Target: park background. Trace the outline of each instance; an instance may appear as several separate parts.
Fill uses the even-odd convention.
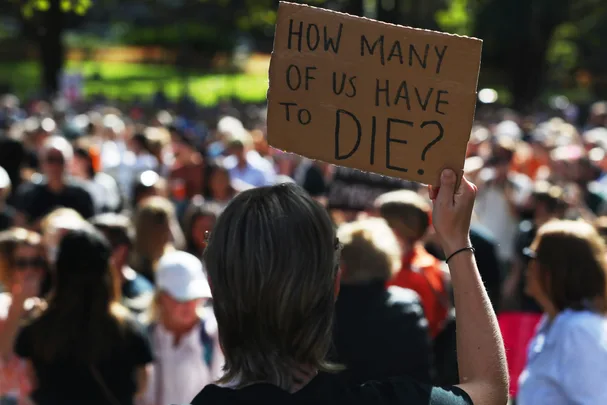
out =
[[[266,97],[268,64],[272,46],[278,0],[1,0],[0,5],[0,93],[11,92],[24,99],[55,94],[66,75],[81,77],[79,84],[85,99],[102,95],[113,100],[134,103],[161,93],[173,101],[186,95],[200,105],[211,106],[225,100],[239,100],[245,103],[263,103]],[[496,90],[486,100],[523,111],[545,106],[557,107],[572,102],[582,106],[607,96],[607,52],[603,52],[601,39],[607,39],[607,1],[600,0],[306,0],[308,4],[373,18],[387,22],[478,37],[484,40],[479,89],[487,88]]]

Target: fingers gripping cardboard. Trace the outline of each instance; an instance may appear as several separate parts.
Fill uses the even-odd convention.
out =
[[[275,148],[338,165],[429,184],[437,184],[442,169],[447,167],[459,172],[463,169],[466,146],[473,121],[482,42],[477,39],[393,25],[303,5],[280,2],[270,72],[270,87],[268,99],[268,141]]]

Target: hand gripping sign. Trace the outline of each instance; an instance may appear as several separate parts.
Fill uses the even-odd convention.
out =
[[[394,25],[303,5],[281,2],[279,6],[273,53],[270,66],[270,86],[268,102],[268,141],[276,148],[333,164],[429,184],[437,184],[441,170],[448,167],[457,171],[462,169],[474,114],[482,41],[478,39]]]

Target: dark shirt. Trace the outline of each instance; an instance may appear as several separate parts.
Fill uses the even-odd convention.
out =
[[[316,164],[312,164],[306,172],[303,183],[302,187],[312,196],[316,197],[325,195],[327,188],[327,183],[324,174],[321,169]]]
[[[144,329],[131,320],[127,321],[122,344],[117,344],[111,355],[95,365],[99,379],[95,377],[90,365],[77,363],[73,360],[57,359],[49,363],[38,358],[34,347],[35,321],[21,330],[16,340],[15,351],[17,355],[31,361],[37,377],[37,387],[32,394],[32,398],[37,405],[132,405],[137,389],[136,370],[152,362],[152,356],[151,347]],[[117,403],[110,399],[106,389],[111,393]]]
[[[192,405],[288,405],[292,404],[321,405],[364,405],[368,404],[385,405],[473,405],[472,401],[467,393],[457,387],[440,388],[422,384],[408,377],[400,377],[380,382],[370,382],[363,385],[347,385],[337,376],[324,373],[320,373],[301,389],[292,394],[273,385],[263,383],[253,384],[237,390],[211,385],[206,386],[192,401]]]
[[[65,186],[58,194],[49,189],[46,181],[43,177],[40,181],[24,183],[18,188],[15,205],[15,208],[26,215],[29,222],[33,223],[40,219],[55,209],[61,207],[70,208],[76,211],[85,218],[91,218],[95,213],[93,199],[91,195],[85,186],[75,180],[67,179]]]
[[[501,281],[499,267],[499,262],[497,257],[496,248],[497,244],[488,230],[476,225],[472,225],[470,232],[470,240],[472,245],[475,249],[475,258],[481,277],[494,309],[498,309],[501,292]],[[446,259],[441,248],[434,244],[426,244],[425,249],[434,256],[441,260]]]
[[[497,244],[491,235],[483,229],[473,225],[470,232],[470,240],[475,250],[475,258],[480,275],[494,309],[497,310],[499,307],[499,301],[501,293],[501,282],[499,262],[497,257],[496,248]]]
[[[412,290],[395,287],[387,288],[382,280],[359,285],[342,284],[337,302],[334,334],[335,362],[347,366],[341,375],[347,383],[360,384],[368,381],[406,375],[423,382],[431,382],[431,364],[432,352],[427,320],[424,314],[419,295]]]
[[[525,286],[526,280],[525,273],[529,263],[529,259],[523,254],[524,249],[530,247],[537,233],[537,228],[532,221],[525,220],[519,224],[519,229],[515,240],[516,258],[522,267],[522,271],[518,283],[516,293],[516,302],[521,304],[519,310],[523,312],[536,313],[542,313],[543,311],[536,301],[525,293]]]
[[[122,296],[124,305],[135,314],[140,314],[149,308],[154,294],[154,288],[153,284],[141,275],[132,270],[133,276],[132,278],[124,280],[122,284]]]
[[[10,206],[6,205],[5,205],[1,208],[0,213],[0,231],[3,231],[13,226],[14,219],[16,212],[14,208]]]

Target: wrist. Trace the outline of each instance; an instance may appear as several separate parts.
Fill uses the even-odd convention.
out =
[[[460,249],[473,246],[468,236],[464,238],[460,238],[450,241],[446,242],[443,246],[443,250],[445,257],[449,257],[455,252]]]

